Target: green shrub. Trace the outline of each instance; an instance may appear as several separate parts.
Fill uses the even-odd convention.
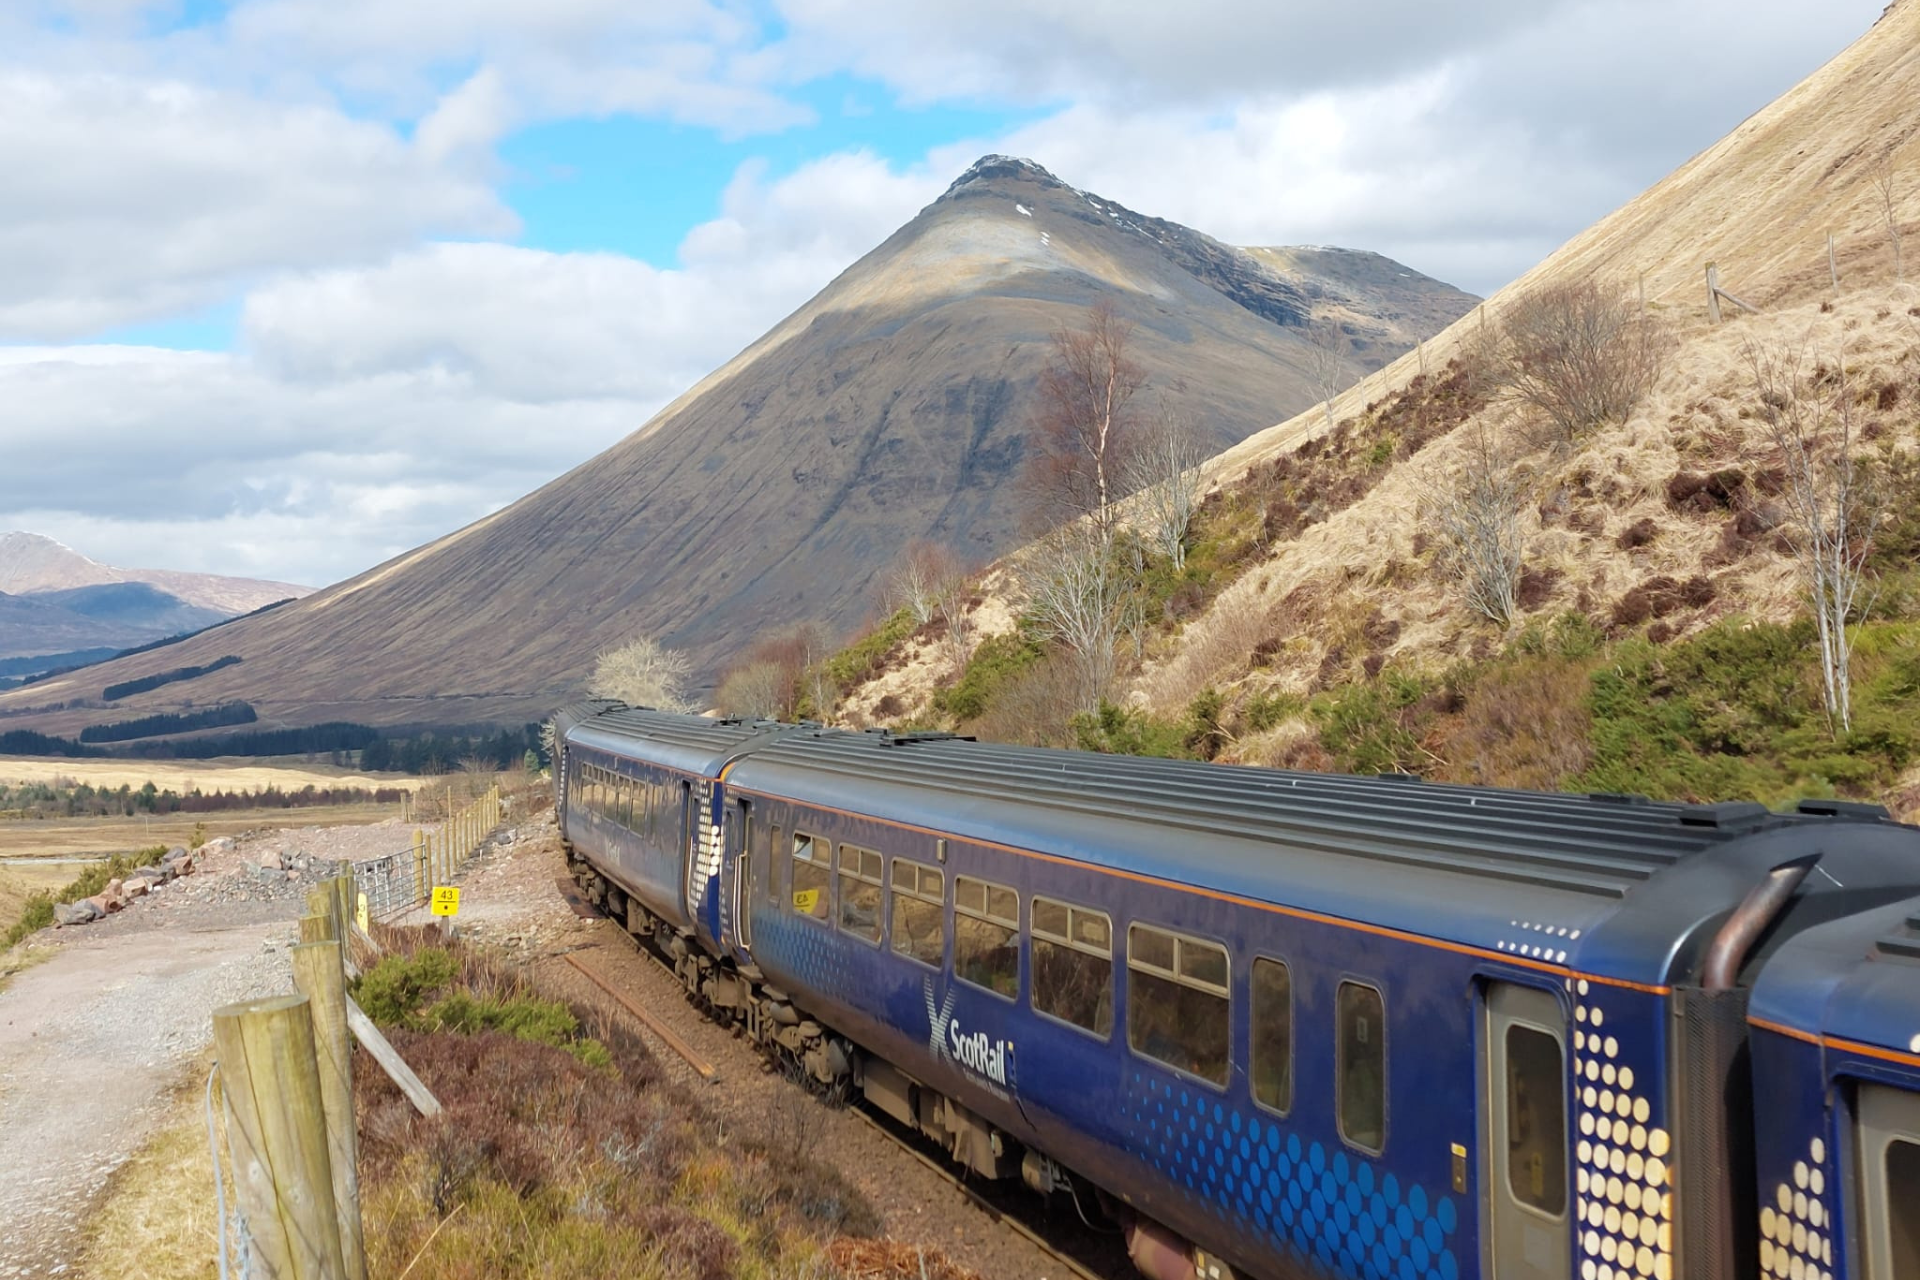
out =
[[[1589,696],[1595,760],[1578,785],[1591,789],[1645,793],[1658,798],[1694,800],[1752,799],[1777,806],[1807,795],[1877,795],[1920,753],[1920,630],[1909,623],[1870,623],[1856,628],[1852,732],[1831,733],[1820,697],[1816,638],[1810,620],[1785,625],[1728,620],[1677,644],[1661,646],[1638,640],[1624,643],[1593,674]]]
[[[977,646],[960,678],[951,686],[937,690],[932,699],[934,708],[959,723],[979,719],[1012,680],[1045,656],[1044,645],[1021,629],[987,638]]]
[[[1191,743],[1192,724],[1155,716],[1143,711],[1125,709],[1103,699],[1096,712],[1078,714],[1070,724],[1078,749],[1110,754],[1168,758],[1197,758]]]
[[[354,995],[363,1010],[376,1023],[383,1026],[398,1025],[418,1029],[417,1014],[427,997],[453,980],[460,972],[460,963],[451,951],[438,947],[426,947],[410,955],[392,954],[383,958],[355,984]]]
[[[524,995],[508,997],[478,997],[465,992],[454,992],[431,1006],[419,1020],[423,1029],[474,1034],[489,1030],[500,1031],[521,1039],[564,1049],[586,1065],[602,1070],[611,1069],[613,1058],[605,1045],[583,1034],[578,1019],[565,1003]]]
[[[1248,729],[1257,733],[1269,730],[1305,712],[1307,708],[1306,700],[1296,695],[1280,691],[1270,691],[1252,697],[1243,705],[1242,714]]]
[[[0,939],[0,950],[9,949],[33,933],[54,924],[54,901],[52,896],[44,891],[38,891],[28,896],[22,905],[22,914]]]
[[[1424,771],[1432,757],[1420,747],[1420,732],[1431,709],[1421,705],[1433,691],[1432,682],[1421,676],[1388,668],[1376,679],[1335,689],[1315,699],[1310,706],[1320,726],[1321,745],[1341,771],[1366,774]]]
[[[852,689],[877,675],[884,660],[914,632],[915,626],[911,613],[904,608],[891,615],[877,628],[826,659],[822,665],[825,675],[840,689]]]

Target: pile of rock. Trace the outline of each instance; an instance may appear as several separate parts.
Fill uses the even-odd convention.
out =
[[[89,923],[125,908],[130,902],[161,889],[175,880],[194,871],[196,857],[185,848],[176,846],[168,851],[158,864],[135,868],[123,878],[110,880],[102,893],[70,903],[55,904],[54,911],[56,926],[69,926]]]

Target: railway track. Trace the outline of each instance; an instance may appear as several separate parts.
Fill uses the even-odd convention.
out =
[[[1080,1280],[1129,1280],[1136,1276],[1115,1228],[1104,1230],[1077,1217],[1064,1221],[1046,1211],[1061,1206],[1031,1194],[1018,1184],[1010,1187],[967,1178],[926,1139],[903,1130],[889,1118],[856,1101],[848,1101],[844,1109],[961,1194],[994,1223],[1007,1229],[1059,1264],[1062,1274]],[[570,953],[563,957],[569,965],[604,991],[706,1082],[719,1080],[719,1069],[657,1016],[591,966]],[[656,951],[621,928],[621,937],[677,985],[680,979]],[[581,917],[609,919],[580,896],[570,881],[560,881],[569,906]]]

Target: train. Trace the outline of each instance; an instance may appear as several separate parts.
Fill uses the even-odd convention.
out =
[[[1868,804],[1808,799],[1788,813],[1749,803],[1674,804],[1629,795],[1540,793],[997,745],[950,734],[874,731],[683,715],[588,700],[553,717],[556,815],[573,875],[604,911],[659,950],[695,1000],[826,1089],[863,1102],[937,1144],[973,1177],[1018,1181],[1118,1224],[1135,1265],[1152,1280],[1463,1280],[1835,1280],[1920,1280],[1920,832]]]

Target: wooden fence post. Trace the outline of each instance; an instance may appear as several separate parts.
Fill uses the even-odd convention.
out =
[[[426,852],[424,832],[416,828],[414,835],[413,848],[416,889],[416,900],[424,900],[428,893],[426,866]]]
[[[367,1280],[357,1178],[357,1153],[351,1068],[351,1041],[347,1021],[344,971],[345,943],[331,941],[299,944],[290,950],[296,989],[307,998],[313,1029],[328,1147],[334,1205],[347,1280]]]
[[[256,1256],[273,1280],[334,1280],[345,1272],[340,1232],[334,1212],[333,1184],[312,1021],[306,996],[290,995],[224,1006],[212,1014],[214,1037],[228,1119],[228,1137],[233,1159],[237,1201]]]

